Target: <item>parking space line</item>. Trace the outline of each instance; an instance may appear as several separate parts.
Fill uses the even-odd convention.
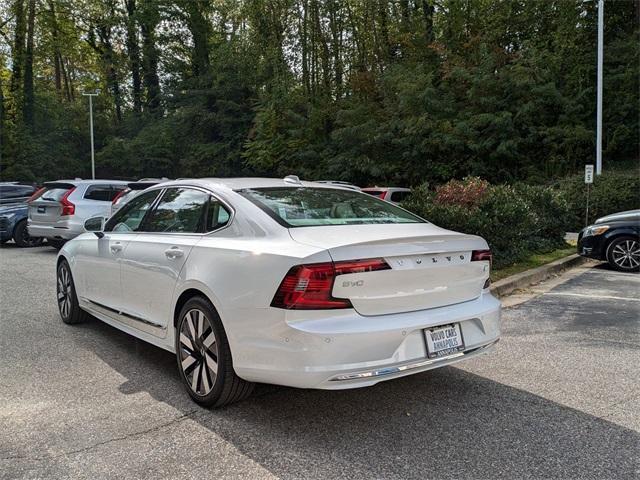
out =
[[[627,301],[640,302],[640,298],[621,297],[617,296],[604,295],[582,294],[578,293],[560,292],[546,292],[542,295],[566,296],[571,297],[580,297],[594,299],[620,300]]]

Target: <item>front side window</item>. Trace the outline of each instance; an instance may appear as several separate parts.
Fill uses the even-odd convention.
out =
[[[205,213],[210,194],[198,190],[187,188],[170,188],[166,190],[161,199],[145,221],[144,227],[144,231],[149,232],[184,233],[201,233],[204,229]]]
[[[105,226],[105,231],[122,232],[129,232],[138,231],[147,212],[152,205],[159,194],[160,190],[153,190],[151,191],[142,193],[138,196],[127,203],[112,217],[109,220]]]
[[[249,199],[282,225],[289,227],[330,225],[377,224],[404,223],[420,223],[424,220],[392,204],[378,199],[373,196],[350,190],[306,187],[280,187],[276,188],[260,188],[240,190],[238,193]]]

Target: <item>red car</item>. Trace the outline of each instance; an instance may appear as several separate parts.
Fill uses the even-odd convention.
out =
[[[411,189],[406,188],[394,187],[368,187],[362,189],[362,192],[366,193],[381,199],[392,203],[397,204],[401,202],[407,198],[411,194]]]

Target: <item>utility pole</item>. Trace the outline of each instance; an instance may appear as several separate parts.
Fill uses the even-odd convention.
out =
[[[89,104],[90,116],[89,120],[90,126],[91,155],[91,165],[92,179],[96,180],[95,179],[95,164],[94,141],[93,116],[92,97],[99,95],[100,91],[99,89],[94,93],[84,93],[81,95],[89,97]]]
[[[603,89],[603,48],[604,26],[604,0],[598,0],[598,35],[597,58],[597,103],[596,148],[596,175],[600,175],[602,172],[602,111]]]

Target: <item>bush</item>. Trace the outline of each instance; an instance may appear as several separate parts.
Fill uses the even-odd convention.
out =
[[[450,198],[445,202],[443,196],[438,193],[443,191],[476,192],[480,181],[476,178],[467,178],[461,182],[453,181],[433,192],[424,187],[416,189],[403,206],[443,228],[481,236],[487,241],[494,254],[494,266],[500,268],[511,264],[533,253],[542,253],[547,252],[564,244],[565,225],[568,220],[568,208],[566,202],[560,194],[549,187],[531,186],[486,185],[481,195],[474,196],[474,202]]]
[[[592,223],[596,219],[605,215],[622,211],[640,208],[640,172],[636,169],[629,171],[616,171],[606,172],[594,178],[594,182],[590,187],[590,199],[588,223]],[[586,188],[583,175],[577,175],[558,182],[555,186],[562,194],[568,206],[569,216],[567,227],[567,231],[578,231],[585,226],[586,200]]]

